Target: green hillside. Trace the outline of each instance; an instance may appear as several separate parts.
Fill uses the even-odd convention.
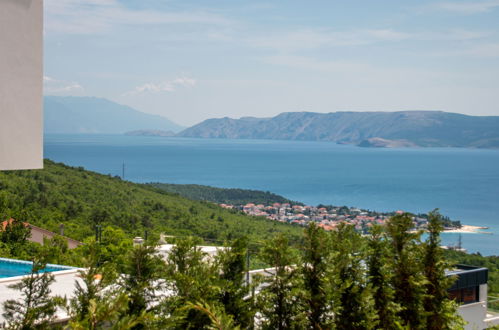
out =
[[[301,203],[289,200],[282,196],[266,191],[231,188],[222,188],[193,184],[177,184],[155,183],[148,184],[167,192],[176,193],[189,199],[229,204],[240,205],[250,203],[269,205],[275,203],[290,203],[294,205],[301,205]]]
[[[81,240],[94,234],[95,225],[112,225],[122,229],[131,236],[144,235],[145,230],[152,234],[162,232],[173,235],[194,235],[213,240],[224,240],[246,235],[253,241],[269,237],[275,232],[286,232],[293,237],[298,237],[301,231],[299,227],[274,222],[261,218],[250,217],[237,212],[223,209],[213,203],[189,200],[176,194],[172,194],[151,186],[132,183],[117,178],[59,164],[46,160],[44,170],[14,171],[0,172],[0,215],[4,218],[11,216],[56,232],[62,222],[65,226],[65,234],[70,237]]]

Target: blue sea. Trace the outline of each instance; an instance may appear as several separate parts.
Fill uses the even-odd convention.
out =
[[[344,205],[380,211],[403,210],[413,212],[427,212],[439,207],[441,213],[465,224],[489,227],[490,234],[462,234],[462,245],[470,252],[479,252],[484,255],[499,255],[499,150],[489,150],[445,148],[393,149],[362,148],[325,142],[203,139],[123,136],[115,135],[45,135],[45,158],[102,173],[122,176],[122,164],[125,163],[125,179],[136,182],[192,183],[222,187],[233,187],[269,191],[312,205],[323,204]],[[443,244],[456,244],[460,234],[447,233],[443,235]]]

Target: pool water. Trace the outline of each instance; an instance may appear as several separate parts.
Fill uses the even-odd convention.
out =
[[[0,278],[4,278],[18,276],[26,275],[31,273],[32,267],[32,262],[18,260],[12,259],[0,258]],[[51,272],[65,270],[73,269],[73,267],[64,266],[48,264],[41,272]]]

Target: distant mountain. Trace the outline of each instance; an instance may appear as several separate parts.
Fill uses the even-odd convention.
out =
[[[240,119],[223,118],[219,119],[210,119],[180,132],[177,136],[186,137],[213,138],[251,139],[309,140],[314,141],[329,141],[345,144],[354,144],[366,147],[407,147],[411,146],[430,147],[460,147],[499,148],[499,116],[490,116],[486,117],[465,115],[438,111],[401,111],[399,112],[340,112],[328,113],[294,112],[283,113],[273,118],[264,118],[244,117]]]
[[[175,132],[181,131],[182,127],[163,117],[144,113],[127,106],[116,103],[102,98],[86,97],[70,97],[44,96],[44,117],[45,133],[75,133],[108,134],[122,134],[129,131],[138,130],[169,130]]]

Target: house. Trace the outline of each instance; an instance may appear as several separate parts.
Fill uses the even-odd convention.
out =
[[[494,313],[488,310],[488,268],[461,265],[457,265],[454,269],[447,271],[447,276],[456,276],[456,280],[449,290],[449,296],[460,304],[458,312],[468,324],[465,326],[465,330],[483,329],[499,324],[499,313]]]
[[[68,248],[73,249],[83,244],[83,243],[65,236],[63,234],[63,227],[61,227],[61,233],[59,234],[50,231],[25,222],[24,223],[25,226],[30,228],[30,237],[27,239],[32,242],[38,243],[43,245],[44,241],[44,238],[50,239],[58,235],[64,238],[68,244]],[[0,228],[1,231],[3,231],[15,220],[11,218],[11,219],[2,222]]]

